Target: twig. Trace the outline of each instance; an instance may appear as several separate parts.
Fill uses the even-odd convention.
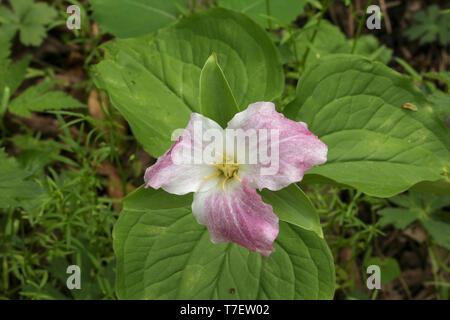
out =
[[[386,4],[386,8],[389,9],[389,8],[397,6],[401,4],[401,1],[392,1],[394,2],[390,2]]]
[[[354,22],[353,11],[353,7],[351,3],[350,2],[350,6],[348,8],[348,13],[349,11],[348,18],[348,29],[347,31],[349,38],[353,38],[354,34]]]
[[[390,19],[388,14],[386,4],[384,0],[380,0],[380,6],[383,14],[385,18],[385,22],[386,30],[388,34],[391,34],[392,30]]]

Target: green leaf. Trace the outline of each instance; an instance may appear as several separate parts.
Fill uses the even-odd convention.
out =
[[[141,36],[147,34],[176,21],[181,13],[180,8],[185,8],[187,5],[187,0],[172,0],[168,1],[154,0],[92,0],[91,3],[93,13],[92,17],[99,25],[103,30],[121,38],[129,38]]]
[[[178,197],[171,195],[164,195],[163,191],[140,189],[124,199],[124,208],[114,229],[114,247],[117,258],[117,291],[119,298],[126,299],[332,299],[334,290],[334,269],[332,256],[325,242],[314,233],[283,222],[280,223],[280,232],[275,244],[275,251],[268,259],[235,244],[213,244],[205,227],[196,222],[190,208],[191,197],[180,197],[178,208],[173,203],[169,209],[167,199]],[[156,208],[162,204],[161,210]]]
[[[25,45],[30,45],[37,46],[41,44],[46,35],[46,30],[45,26],[53,22],[57,15],[57,11],[53,8],[42,2],[34,3],[33,0],[13,0],[11,4],[13,11],[8,10],[4,7],[1,7],[0,16],[4,22],[0,29],[11,38],[18,32],[20,33],[20,41]]]
[[[448,89],[450,86],[450,71],[441,71],[439,72],[431,72],[423,73],[423,76],[434,79],[438,80],[444,83],[447,87]]]
[[[391,282],[398,278],[401,274],[401,270],[399,265],[397,261],[393,258],[389,258],[371,257],[365,263],[366,267],[370,265],[376,265],[380,267],[381,279],[381,284],[386,284]]]
[[[0,149],[0,208],[18,207],[21,201],[34,198],[40,193],[40,187],[28,178],[32,175],[30,173],[20,168],[14,158],[8,158],[3,149]]]
[[[11,142],[22,151],[15,157],[20,166],[30,172],[37,176],[43,174],[46,166],[55,161],[61,161],[60,152],[64,145],[52,139],[44,140],[36,138],[30,135],[25,134],[21,135],[17,134],[11,137]]]
[[[191,194],[186,195],[182,196],[171,194],[166,192],[161,189],[156,190],[154,189],[145,189],[143,185],[128,195],[123,200],[127,210],[135,210],[139,211],[146,210],[156,210],[167,209],[180,208],[190,206],[193,200],[193,195]]]
[[[48,91],[52,83],[49,81],[45,81],[29,88],[11,102],[9,106],[9,111],[15,114],[26,117],[30,117],[30,111],[40,112],[55,109],[67,109],[71,108],[82,107],[82,103],[61,91]]]
[[[428,96],[427,97],[428,101],[429,100],[432,107],[438,115],[443,122],[448,123],[450,124],[450,94],[442,92],[438,90],[435,91],[435,92]]]
[[[326,20],[322,20],[319,26],[317,26],[317,19],[311,19],[303,28],[299,29],[295,36],[296,57],[298,61],[302,62],[305,58],[305,55],[309,48],[308,54],[306,57],[305,66],[313,63],[325,56],[329,54],[338,52],[342,47],[346,46],[346,39],[344,34],[335,26]],[[314,39],[313,36],[316,31]]]
[[[239,110],[228,83],[218,63],[216,55],[213,53],[206,62],[200,74],[200,85],[199,89],[200,99],[200,110],[203,115],[214,120],[224,128],[225,128],[227,124]]]
[[[304,11],[304,7],[309,0],[269,0],[269,7],[267,9],[266,0],[219,0],[218,4],[222,7],[239,11],[248,15],[257,22],[266,28],[269,27],[268,19],[271,20],[271,24],[275,27],[283,26],[287,26],[299,16]]]
[[[295,34],[295,50],[297,60],[301,62],[305,59],[305,55],[308,51],[305,62],[306,66],[319,62],[323,58],[331,54],[342,53],[351,53],[354,39],[347,40],[345,36],[338,27],[324,19],[317,28],[317,19],[311,19],[308,23]],[[354,53],[364,56],[371,60],[378,61],[386,64],[391,60],[392,51],[384,45],[380,47],[376,37],[369,35],[364,35],[359,38]],[[316,31],[314,39],[313,36]]]
[[[16,63],[11,63],[10,59],[8,58],[10,54],[10,46],[11,44],[5,36],[0,34],[0,68],[3,72],[0,72],[0,102],[1,104],[5,98],[5,103],[9,102],[9,98],[16,91],[21,84],[25,77],[27,68],[30,61],[30,59],[28,58],[23,59]],[[9,96],[4,97],[5,93]]]
[[[278,52],[264,30],[244,15],[224,9],[217,8],[204,11],[182,20],[178,23],[157,32],[155,36],[150,35],[135,39],[119,40],[107,43],[105,59],[94,68],[98,74],[95,80],[97,86],[107,91],[112,102],[129,123],[135,136],[147,152],[156,157],[161,155],[172,145],[171,134],[175,129],[186,128],[191,112],[200,112],[199,97],[199,87],[201,70],[211,53],[215,52],[239,108],[245,108],[248,104],[258,101],[270,101],[279,96],[283,90],[284,80],[281,62]]]
[[[419,210],[415,210],[396,208],[386,208],[377,212],[383,217],[379,221],[381,227],[387,226],[392,224],[395,227],[399,229],[405,229],[409,225],[420,217],[421,213]]]
[[[354,54],[358,54],[363,56],[373,61],[378,61],[384,64],[388,64],[391,59],[392,55],[392,50],[384,45],[380,46],[378,40],[375,36],[369,35],[362,35],[358,40],[356,45]],[[347,44],[345,48],[340,50],[338,53],[351,53],[351,48],[350,44],[352,45],[354,40],[352,38],[351,40],[347,40]]]
[[[450,218],[448,212],[444,213],[431,215],[423,218],[421,222],[423,226],[430,234],[436,242],[438,244],[444,247],[450,251]]]
[[[450,43],[450,23],[449,14],[441,13],[437,5],[431,5],[425,10],[419,11],[414,14],[414,18],[418,23],[407,29],[404,33],[406,36],[412,40],[420,39],[419,43],[422,45],[428,43],[438,40],[442,45],[446,45]]]
[[[393,224],[395,227],[403,229],[413,222],[418,220],[440,246],[450,249],[450,217],[447,212],[438,209],[445,207],[450,206],[450,195],[440,195],[425,193],[413,192],[409,191],[408,195],[402,195],[394,197],[388,200],[403,208],[390,208],[384,209],[378,212],[382,217],[379,222],[383,226]]]
[[[428,193],[447,194],[449,193],[450,183],[450,182],[447,177],[434,182],[424,181],[418,183],[411,188],[412,191],[424,192]]]
[[[296,184],[291,184],[291,185],[281,190],[274,192],[264,188],[260,193],[264,202],[272,205],[274,212],[278,215],[279,219],[307,230],[315,232],[319,237],[323,238],[323,234],[319,216],[308,197],[306,195]]]
[[[389,197],[401,192],[422,181],[438,181],[448,172],[450,143],[448,129],[440,122],[435,113],[426,103],[422,94],[407,78],[379,63],[370,61],[357,56],[343,55],[324,57],[320,64],[316,64],[307,69],[299,81],[296,99],[285,108],[285,113],[292,119],[306,122],[312,132],[316,134],[329,148],[327,164],[312,168],[308,173],[322,176],[337,183],[353,187],[373,196]],[[407,102],[417,106],[417,111],[401,107]]]

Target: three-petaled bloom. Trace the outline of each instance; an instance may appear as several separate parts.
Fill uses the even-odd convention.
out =
[[[268,257],[274,249],[273,244],[279,232],[278,217],[274,213],[271,205],[264,203],[255,188],[261,189],[265,188],[276,191],[302,179],[305,172],[312,167],[326,162],[327,146],[308,130],[305,123],[292,121],[276,111],[273,102],[258,102],[249,105],[247,109],[237,114],[228,123],[227,129],[223,130],[215,121],[193,112],[189,123],[172,147],[151,166],[145,172],[146,187],[161,188],[170,193],[181,195],[194,192],[192,211],[198,222],[208,228],[212,243],[233,242]],[[268,170],[270,163],[259,161],[252,163],[245,157],[238,157],[237,152],[243,150],[227,142],[217,144],[223,150],[213,150],[213,161],[192,161],[192,154],[210,153],[209,146],[204,145],[207,130],[224,133],[225,141],[231,130],[245,132],[256,131],[260,132],[257,143],[246,142],[245,147],[252,154],[271,151],[271,160],[275,153],[277,163],[275,172]],[[267,134],[267,130],[277,135]],[[248,160],[238,162],[238,158]]]

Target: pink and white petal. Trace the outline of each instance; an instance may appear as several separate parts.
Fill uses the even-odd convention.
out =
[[[192,209],[198,223],[205,225],[209,231],[212,243],[225,243],[230,241],[238,244],[250,250],[261,254],[267,257],[274,251],[273,243],[277,236],[279,231],[278,218],[274,213],[271,205],[264,203],[254,188],[248,187],[248,181],[244,179],[241,184],[235,180],[227,183],[225,190],[224,192],[221,185],[206,192],[195,193]]]
[[[282,114],[276,111],[274,103],[268,102],[258,102],[249,105],[247,109],[235,115],[228,125],[227,129],[241,129],[245,131],[253,129],[258,131],[258,142],[256,146],[257,150],[249,150],[258,154],[267,146],[267,154],[270,159],[269,163],[262,163],[259,158],[257,164],[248,164],[242,165],[238,175],[250,178],[255,185],[260,189],[265,188],[272,190],[279,190],[295,182],[301,181],[305,172],[314,166],[326,163],[328,148],[318,137],[308,130],[306,123],[302,122],[296,122],[287,118]],[[262,135],[260,130],[268,132],[265,137]],[[276,132],[278,135],[278,140],[276,137]],[[272,134],[271,130],[275,130]]]
[[[219,183],[217,178],[204,179],[215,174],[218,170],[207,163],[203,162],[203,150],[206,145],[203,141],[203,133],[209,129],[215,129],[222,133],[223,129],[215,122],[197,113],[192,113],[188,124],[177,140],[164,155],[160,157],[154,165],[146,169],[144,177],[146,188],[150,186],[155,189],[161,188],[170,193],[181,195],[187,193],[207,190]]]

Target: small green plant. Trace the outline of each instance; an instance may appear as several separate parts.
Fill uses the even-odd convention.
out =
[[[419,44],[421,45],[437,41],[444,46],[450,44],[450,14],[447,12],[440,11],[438,5],[431,5],[425,10],[418,11],[414,15],[414,19],[418,24],[411,27],[405,31],[405,35],[411,40],[415,40],[419,39]]]
[[[444,213],[442,208],[450,205],[450,196],[442,195],[427,194],[415,192],[411,192],[407,195],[401,195],[390,198],[391,202],[398,206],[397,208],[384,208],[377,213],[382,216],[379,222],[380,226],[384,227],[388,225],[392,225],[399,229],[404,229],[416,221],[419,221],[432,237],[436,243],[450,250],[450,222],[448,214]]]
[[[45,78],[44,81],[34,86],[30,87],[17,97],[13,99],[10,99],[25,79],[27,75],[27,69],[30,62],[30,58],[25,58],[18,62],[14,63],[8,58],[10,54],[10,42],[0,35],[0,65],[5,72],[0,72],[0,119],[7,109],[12,113],[26,117],[30,117],[30,111],[45,111],[51,109],[66,109],[84,106],[79,101],[59,90],[50,90],[56,83],[52,78]]]
[[[0,241],[0,259],[2,266],[0,281],[0,298],[65,299],[114,299],[114,276],[115,260],[112,249],[112,227],[118,214],[113,206],[117,201],[104,196],[104,186],[95,168],[111,155],[111,148],[103,143],[105,133],[96,128],[84,133],[84,121],[82,117],[67,123],[59,113],[57,117],[62,130],[59,141],[45,140],[27,135],[16,135],[11,141],[23,151],[15,157],[7,157],[4,151],[0,151]],[[66,286],[66,268],[72,264],[80,266],[83,286],[81,290],[68,290]],[[81,131],[74,137],[69,128],[81,122]],[[57,171],[52,167],[56,164],[66,168]],[[97,147],[92,150],[93,143]]]
[[[36,3],[32,0],[11,0],[12,11],[5,6],[0,6],[0,22],[2,25],[0,28],[1,31],[6,34],[9,39],[13,38],[17,32],[19,33],[21,42],[25,45],[37,46],[41,44],[46,35],[48,25],[53,22],[57,15],[57,11],[53,8],[42,2]]]

